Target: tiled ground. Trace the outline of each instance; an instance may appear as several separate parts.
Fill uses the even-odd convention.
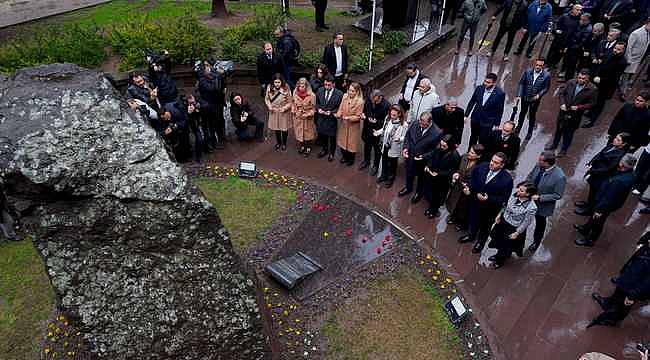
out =
[[[637,213],[642,206],[631,196],[625,208],[611,216],[601,239],[593,249],[579,248],[573,244],[576,234],[572,228],[572,223],[585,221],[573,213],[573,202],[586,196],[586,186],[582,179],[585,162],[603,146],[606,129],[612,116],[622,104],[615,100],[609,103],[595,128],[579,130],[568,156],[558,162],[570,179],[565,195],[552,219],[542,246],[535,255],[513,260],[502,269],[493,270],[486,267],[487,250],[480,256],[471,254],[471,246],[458,244],[456,240],[459,234],[445,224],[445,214],[436,220],[428,220],[422,215],[426,204],[411,205],[407,199],[396,197],[403,180],[403,167],[398,175],[399,180],[390,191],[378,186],[367,173],[313,156],[307,160],[293,150],[291,139],[287,153],[273,152],[273,142],[249,144],[230,143],[225,150],[212,155],[210,161],[221,163],[235,163],[240,160],[254,160],[260,167],[297,175],[354,196],[372,205],[408,228],[418,238],[423,238],[422,246],[427,247],[449,264],[450,272],[463,281],[460,285],[473,306],[499,357],[505,359],[577,359],[580,354],[590,351],[600,351],[620,359],[630,355],[622,353],[625,345],[650,337],[650,306],[636,308],[620,328],[584,328],[591,318],[597,315],[599,308],[588,296],[594,290],[608,293],[612,288],[608,278],[615,274],[633,251],[636,239],[647,229],[650,217]],[[499,83],[507,92],[507,107],[504,118],[509,117],[514,100],[515,87],[521,73],[528,63],[527,58],[515,57],[505,64],[500,53],[491,59],[481,56],[454,56],[451,40],[421,64],[424,72],[431,77],[441,98],[457,97],[461,106],[467,102],[475,85],[479,84],[487,72],[492,71],[499,75]],[[551,136],[559,102],[549,94],[544,100],[538,115],[539,126],[532,140],[524,145],[516,173],[516,179],[522,179],[534,165],[537,156]],[[402,81],[399,77],[382,88],[389,98],[396,98]],[[256,88],[244,89],[259,106]],[[468,134],[467,130],[461,149],[465,150]],[[553,81],[552,90],[558,86]]]

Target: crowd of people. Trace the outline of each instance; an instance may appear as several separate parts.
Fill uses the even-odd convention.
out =
[[[292,70],[300,53],[300,43],[290,32],[280,27],[275,31],[276,43],[265,43],[257,59],[257,74],[266,114],[256,114],[243,94],[232,91],[227,105],[224,78],[211,59],[196,65],[197,85],[191,96],[179,97],[165,55],[150,59],[149,75],[134,73],[128,90],[130,106],[160,133],[178,160],[200,159],[201,154],[223,147],[225,136],[224,110],[228,104],[237,139],[265,141],[265,126],[275,137],[274,151],[287,152],[288,137],[294,136],[298,153],[307,158],[316,150],[316,157],[334,161],[339,150],[341,163],[353,167],[357,152],[363,152],[358,169],[376,177],[377,184],[392,188],[402,159],[404,166],[404,186],[396,193],[400,198],[409,195],[411,204],[425,199],[428,205],[423,215],[432,219],[440,216],[443,205],[450,212],[446,220],[460,232],[459,243],[473,243],[472,252],[481,253],[486,244],[498,252],[489,258],[493,268],[501,268],[514,253],[524,257],[527,229],[532,226],[533,239],[527,250],[533,254],[540,246],[557,203],[563,197],[567,178],[557,159],[567,156],[577,130],[593,126],[616,93],[621,100],[627,99],[650,43],[650,20],[630,15],[629,0],[589,1],[559,9],[544,0],[505,0],[494,10],[489,21],[498,23],[498,31],[486,56],[492,56],[498,51],[502,38],[507,35],[503,60],[507,62],[518,31],[524,32],[515,54],[531,57],[541,38],[553,37],[547,52],[543,39],[540,54],[521,75],[514,95],[519,114],[504,122],[505,91],[499,87],[497,75],[489,72],[481,85],[476,87],[464,110],[453,97],[441,100],[431,79],[414,64],[408,64],[398,100],[392,104],[379,89],[364,92],[361,85],[348,79],[348,51],[343,33],[337,32],[323,50],[322,61],[311,76],[294,79]],[[576,224],[576,245],[590,247],[596,243],[609,216],[623,206],[630,193],[643,194],[650,180],[650,92],[640,91],[621,107],[609,125],[607,145],[587,163],[585,179],[590,189],[586,199],[575,203],[575,213],[588,218],[583,224]],[[537,112],[544,98],[552,91],[560,99],[553,136],[525,181],[514,185],[511,171],[517,169],[524,128],[524,143],[536,136]],[[457,10],[462,20],[456,50],[458,55],[468,30],[470,43],[467,55],[471,57],[478,21],[489,10],[484,0],[464,0]],[[459,148],[465,131],[469,132],[469,146],[462,155]],[[595,324],[612,324],[619,320],[595,319]],[[551,79],[556,76],[560,85],[551,90]],[[641,292],[650,298],[650,285]],[[650,206],[640,211],[650,214]]]

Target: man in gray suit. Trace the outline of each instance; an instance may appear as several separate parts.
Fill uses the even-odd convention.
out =
[[[538,188],[538,193],[532,197],[537,206],[537,211],[535,217],[534,241],[529,247],[529,251],[534,253],[540,245],[546,229],[547,218],[553,215],[556,204],[556,202],[562,198],[565,189],[566,181],[566,177],[562,169],[556,165],[556,155],[551,151],[543,151],[538,158],[538,163],[532,170],[527,177],[527,181],[534,184]]]

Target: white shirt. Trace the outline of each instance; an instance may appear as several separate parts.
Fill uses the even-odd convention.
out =
[[[487,184],[489,182],[495,177],[496,177],[500,170],[495,172],[491,170],[490,170],[488,174],[487,175],[485,183]]]
[[[491,95],[494,90],[494,87],[490,90],[485,89],[484,92],[482,101],[482,105],[486,105],[485,104]]]
[[[406,101],[408,101],[412,100],[414,90],[416,89],[417,83],[417,79],[419,76],[419,71],[420,70],[416,71],[415,75],[407,80],[406,85],[403,96]]]
[[[336,70],[334,75],[337,76],[343,75],[342,60],[342,51],[341,47],[337,46],[334,46],[336,61]]]
[[[538,72],[534,71],[533,74],[533,85],[536,82],[537,78],[541,75],[542,71]]]

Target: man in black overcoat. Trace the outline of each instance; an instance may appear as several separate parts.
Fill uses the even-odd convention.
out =
[[[281,55],[275,52],[271,43],[268,42],[263,45],[263,52],[257,57],[257,75],[261,90],[261,96],[264,97],[268,86],[271,82],[272,78],[275,74],[284,74],[284,66]]]
[[[601,184],[595,197],[593,214],[585,225],[581,225],[575,224],[574,227],[582,237],[575,240],[574,243],[579,246],[593,247],[603,230],[607,219],[610,214],[623,207],[634,185],[635,179],[633,170],[637,160],[633,155],[627,153],[619,162],[617,173],[606,180]]]
[[[342,100],[343,93],[334,87],[334,80],[329,74],[324,81],[323,87],[319,88],[316,95],[316,127],[318,135],[323,147],[321,151],[317,156],[321,158],[327,155],[330,162],[333,161],[336,147],[337,118],[334,116],[338,109]]]
[[[464,129],[464,109],[458,107],[456,99],[451,98],[443,105],[433,108],[432,115],[433,122],[441,131],[443,136],[448,134],[452,136],[456,144],[460,144],[462,140],[462,136]]]
[[[630,258],[622,268],[618,276],[613,278],[612,281],[616,286],[613,294],[608,297],[604,297],[597,293],[592,293],[592,297],[602,308],[603,312],[591,321],[588,327],[597,325],[610,326],[614,326],[621,322],[629,313],[634,303],[650,300],[650,231],[644,234],[638,242],[638,246],[636,251]]]
[[[363,122],[363,127],[361,135],[364,145],[364,158],[359,167],[359,170],[366,169],[370,164],[372,158],[371,176],[376,175],[381,157],[381,136],[375,136],[374,131],[382,129],[391,105],[384,97],[380,90],[374,89],[370,96],[365,102],[362,116]]]
[[[512,170],[516,167],[517,161],[520,151],[521,140],[515,131],[515,124],[510,121],[506,121],[498,130],[494,131],[488,144],[486,144],[489,156],[498,152],[502,152],[508,157],[504,168],[508,170]]]
[[[415,194],[411,198],[411,203],[416,203],[421,200],[423,193],[423,189],[424,183],[423,174],[425,163],[424,156],[432,151],[437,145],[439,141],[440,133],[439,129],[432,123],[432,117],[430,113],[426,112],[421,114],[419,121],[410,125],[405,137],[402,155],[405,160],[406,170],[406,176],[405,187],[399,191],[398,196],[402,197],[412,192],[416,176],[418,178]]]

